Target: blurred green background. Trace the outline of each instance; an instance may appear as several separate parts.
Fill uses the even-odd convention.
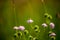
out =
[[[60,0],[44,0],[44,6],[43,3],[41,2],[41,0],[0,0],[0,40],[13,40],[13,34],[14,34],[14,31],[13,28],[14,26],[20,26],[20,25],[24,25],[27,28],[29,27],[28,24],[26,22],[27,19],[32,18],[34,20],[33,26],[35,24],[39,25],[39,26],[45,21],[43,16],[46,11],[48,14],[51,14],[53,18],[51,21],[53,21],[55,23],[56,26],[55,26],[55,29],[54,29],[56,33],[58,35],[56,36],[56,40],[60,40],[60,18],[58,18],[56,17],[56,13],[60,13]],[[43,38],[43,40],[48,40]],[[41,33],[41,34],[44,34],[44,33]],[[14,1],[14,2],[13,1]],[[14,9],[15,8],[15,9]],[[42,37],[41,37],[42,38]]]

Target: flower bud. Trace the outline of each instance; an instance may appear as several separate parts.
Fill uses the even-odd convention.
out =
[[[52,33],[48,36],[56,36],[56,34],[54,33]]]
[[[50,23],[50,28],[54,29],[55,25],[54,23]]]
[[[45,23],[42,24],[43,27],[47,27],[47,24]]]
[[[33,21],[34,20],[31,19],[27,20],[27,23],[33,23]]]
[[[18,27],[16,26],[15,25],[13,29],[18,30]]]
[[[19,26],[19,28],[18,29],[22,31],[26,29],[25,28],[24,26]]]

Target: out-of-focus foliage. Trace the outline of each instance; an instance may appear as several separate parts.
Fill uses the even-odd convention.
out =
[[[56,13],[60,13],[60,0],[45,0],[45,5],[42,4],[41,0],[14,0],[14,3],[13,0],[0,0],[0,40],[13,40],[13,35],[14,33],[13,26],[17,25],[16,26],[24,25],[28,30],[30,26],[26,23],[26,20],[30,18],[32,18],[34,21],[35,22],[31,25],[36,24],[38,24],[40,27],[42,23],[45,22],[43,15],[44,13],[45,15],[45,11],[46,12],[53,16],[53,17],[52,21],[56,24],[54,32],[55,31],[57,35],[56,38],[56,40],[60,40],[60,19],[56,17]],[[42,40],[48,40],[46,38],[42,38],[42,36],[41,37]],[[42,35],[45,34],[43,33],[39,33]],[[15,8],[15,9],[14,10],[14,8]],[[33,35],[33,34],[32,33],[32,35]]]

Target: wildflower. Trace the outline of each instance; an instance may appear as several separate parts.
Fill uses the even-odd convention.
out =
[[[56,36],[56,34],[52,32],[49,36]]]
[[[27,23],[33,23],[33,21],[34,20],[31,19],[27,20]]]
[[[54,29],[55,25],[54,23],[50,23],[50,28]]]
[[[24,26],[19,26],[19,28],[18,29],[22,31],[26,29],[25,28]]]
[[[49,36],[52,40],[53,40],[57,39],[55,38],[56,34],[52,32]]]
[[[42,24],[43,27],[47,27],[47,24],[45,23]]]
[[[13,29],[18,30],[18,27],[16,26],[15,25]]]

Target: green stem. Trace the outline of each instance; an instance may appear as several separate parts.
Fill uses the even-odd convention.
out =
[[[30,24],[30,26],[33,30],[32,24]]]
[[[17,25],[17,18],[16,9],[15,0],[12,0],[13,4],[13,9],[15,21],[15,25]]]
[[[55,36],[54,39],[55,40]]]
[[[47,12],[47,9],[45,5],[45,2],[43,0],[42,4],[44,8],[45,12]]]

